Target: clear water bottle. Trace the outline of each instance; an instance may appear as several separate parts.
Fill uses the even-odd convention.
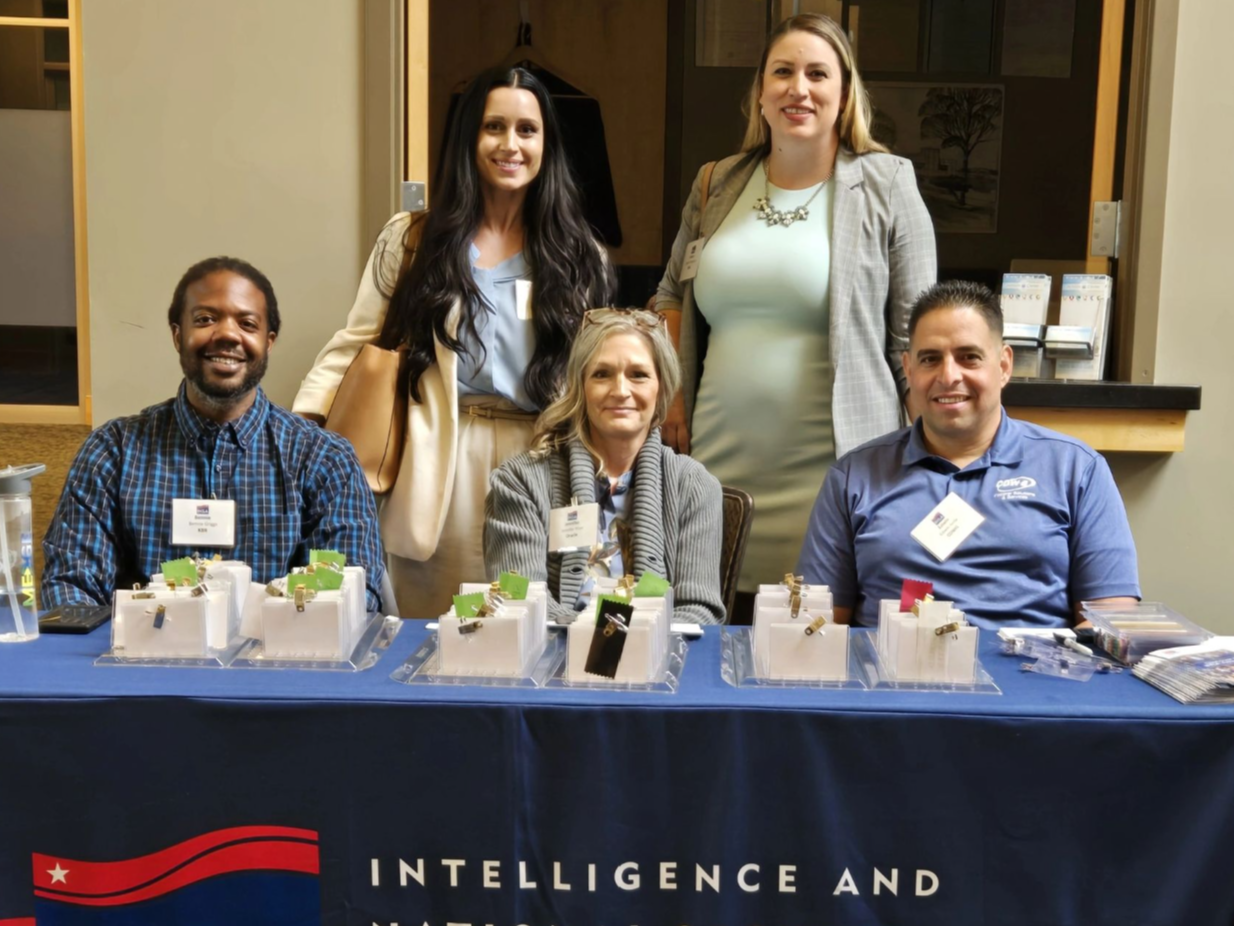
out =
[[[16,467],[0,468],[0,643],[23,642],[39,637],[37,596],[33,571],[34,555],[32,521],[31,479],[45,470],[44,464],[32,464]]]

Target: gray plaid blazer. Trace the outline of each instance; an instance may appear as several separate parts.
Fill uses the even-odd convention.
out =
[[[833,399],[834,437],[837,457],[874,438],[903,426],[901,401],[905,388],[900,356],[907,347],[907,322],[914,299],[936,280],[936,255],[933,225],[919,193],[910,161],[880,152],[856,155],[842,146],[835,167],[829,294],[830,312],[830,353],[835,372]],[[707,338],[693,296],[693,281],[678,280],[687,245],[699,237],[713,235],[761,162],[760,152],[749,152],[718,161],[712,175],[705,214],[700,216],[702,169],[695,179],[665,273],[656,295],[656,308],[683,311],[679,352],[683,367],[683,390],[688,421],[692,416]]]

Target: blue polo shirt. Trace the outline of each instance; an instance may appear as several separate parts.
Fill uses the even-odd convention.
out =
[[[808,583],[828,583],[837,606],[852,607],[854,625],[876,626],[880,599],[899,599],[902,579],[911,578],[933,582],[935,599],[955,601],[975,625],[990,629],[1006,626],[1070,626],[1073,601],[1118,596],[1140,597],[1135,548],[1123,503],[1105,460],[1081,441],[1004,415],[992,445],[983,456],[962,469],[926,450],[920,424],[876,439],[850,452],[830,469],[812,513],[797,570]],[[909,535],[912,529],[952,491],[986,518],[944,563]]]

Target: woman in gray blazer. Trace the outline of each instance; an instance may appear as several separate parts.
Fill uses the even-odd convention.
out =
[[[748,129],[742,153],[702,168],[694,184],[655,304],[666,315],[683,363],[684,387],[663,428],[665,442],[698,458],[722,483],[745,489],[755,498],[755,517],[738,590],[748,593],[794,568],[812,502],[831,463],[852,448],[902,425],[903,376],[899,362],[913,298],[936,279],[934,232],[909,162],[890,154],[869,136],[870,106],[845,35],[833,20],[815,13],[787,19],[770,36],[750,91]]]
[[[594,309],[586,314],[567,361],[564,394],[544,410],[536,424],[531,450],[512,458],[492,473],[485,511],[484,550],[487,572],[492,578],[507,570],[549,583],[551,615],[560,622],[572,621],[598,578],[655,573],[669,580],[674,590],[674,620],[718,624],[725,616],[720,590],[722,499],[720,484],[699,463],[662,445],[659,429],[680,385],[679,366],[662,315],[644,310]],[[550,513],[554,509],[597,504],[597,534],[590,548],[563,553],[548,548]]]

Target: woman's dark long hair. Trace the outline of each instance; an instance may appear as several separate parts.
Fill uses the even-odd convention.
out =
[[[566,158],[558,122],[545,86],[523,68],[498,68],[484,72],[469,85],[460,99],[439,170],[433,207],[425,217],[415,217],[401,245],[415,237],[417,221],[425,224],[411,263],[392,286],[389,279],[390,260],[374,260],[375,285],[389,297],[389,308],[379,343],[389,349],[408,344],[407,385],[414,400],[420,403],[419,378],[436,359],[434,337],[458,355],[466,351],[463,341],[447,332],[447,318],[456,299],[461,299],[460,334],[467,333],[474,344],[479,342],[476,320],[484,299],[473,278],[470,246],[483,215],[483,199],[476,161],[476,148],[489,92],[498,87],[526,89],[536,96],[543,122],[543,150],[540,171],[529,187],[523,207],[524,256],[531,270],[536,348],[524,376],[525,392],[542,408],[556,397],[573,337],[585,309],[610,303],[615,283],[607,258],[583,215],[580,197]]]

